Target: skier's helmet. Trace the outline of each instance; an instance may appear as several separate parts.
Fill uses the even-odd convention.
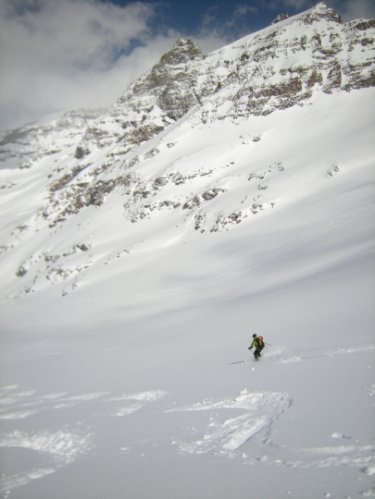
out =
[[[255,337],[258,335],[254,334],[252,336],[253,338],[257,338]]]

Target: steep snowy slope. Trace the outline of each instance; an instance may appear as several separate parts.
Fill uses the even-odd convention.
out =
[[[344,24],[322,3],[317,7],[204,57],[190,41],[181,41],[148,73],[132,85],[108,113],[75,112],[57,116],[54,120],[4,134],[1,145],[1,347],[0,435],[1,469],[0,493],[7,498],[202,499],[253,498],[372,497],[374,466],[374,236],[374,22],[365,20]],[[262,334],[268,343],[262,360],[256,364],[247,350],[253,331]]]
[[[250,238],[252,249],[259,245],[261,255],[274,254],[274,245],[284,247],[282,224],[292,225],[291,245],[305,225],[309,233],[313,233],[314,224],[325,223],[325,203],[338,204],[337,215],[344,224],[355,210],[363,210],[364,229],[371,232],[372,155],[372,109],[366,107],[373,97],[373,89],[349,94],[317,95],[309,107],[291,109],[264,117],[251,117],[235,126],[230,120],[221,120],[209,125],[196,125],[194,115],[181,120],[178,126],[139,151],[139,163],[134,174],[138,181],[130,187],[126,185],[111,195],[101,207],[93,205],[52,227],[44,223],[43,217],[26,212],[28,192],[31,211],[37,202],[43,202],[43,189],[37,187],[45,182],[43,167],[24,180],[24,171],[9,170],[13,183],[18,176],[17,194],[10,193],[9,213],[3,211],[4,218],[19,217],[18,225],[12,234],[11,245],[4,249],[7,262],[2,271],[3,288],[6,293],[5,302],[18,308],[34,306],[34,301],[63,297],[80,308],[80,299],[93,288],[97,302],[95,309],[101,313],[107,309],[109,302],[127,305],[138,300],[135,290],[139,287],[144,300],[149,293],[160,307],[158,294],[175,293],[174,278],[163,283],[165,273],[182,273],[190,288],[204,279],[204,274],[215,275],[228,266],[225,255],[203,272],[201,266],[194,272],[195,248],[207,247],[208,253],[220,254],[233,238],[247,255],[251,249],[241,238]],[[159,260],[175,254],[181,259],[185,252],[190,260],[189,266],[178,261],[174,270],[168,257],[169,269],[156,265]],[[331,259],[334,264],[343,252],[350,259],[350,243],[340,244],[338,240]],[[344,199],[357,189],[368,193],[357,207]],[[259,228],[270,238],[276,226],[279,233],[268,250],[258,236]],[[305,274],[309,270],[304,263],[320,259],[305,252],[301,271]],[[301,207],[305,204],[309,205],[310,219],[301,218]],[[150,268],[155,275],[161,274],[160,279],[153,281],[145,268]],[[298,260],[287,273],[289,277],[298,271]],[[254,290],[264,288],[264,282],[256,281]],[[228,255],[231,266],[243,268]],[[46,325],[47,311],[40,316],[41,323]],[[342,127],[348,116],[356,117]],[[149,155],[150,149],[159,153]],[[297,227],[292,224],[295,215]]]

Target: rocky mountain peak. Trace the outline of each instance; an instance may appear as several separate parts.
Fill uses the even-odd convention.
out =
[[[288,18],[289,16],[287,12],[281,12],[272,22],[272,24],[276,24]]]
[[[335,10],[329,7],[323,2],[318,2],[314,7],[304,13],[303,18],[304,16],[304,23],[310,24],[317,20],[322,19],[339,23],[343,23],[341,17],[337,14]]]
[[[153,90],[164,90],[164,87],[174,83],[177,80],[184,80],[190,71],[188,67],[192,63],[203,58],[203,54],[197,45],[189,39],[179,38],[175,43],[171,50],[163,54],[158,62],[153,67],[149,73],[147,73],[136,82],[133,88],[134,94],[138,94]]]
[[[200,49],[191,39],[178,38],[171,50],[167,52],[162,56],[160,60],[159,65],[172,65],[184,63],[197,59],[201,59],[203,55]]]

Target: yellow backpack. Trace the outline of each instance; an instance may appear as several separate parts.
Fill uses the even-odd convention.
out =
[[[264,340],[262,336],[257,336],[257,342],[260,349],[263,349],[265,345]]]

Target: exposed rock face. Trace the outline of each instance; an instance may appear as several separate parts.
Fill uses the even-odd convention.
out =
[[[313,88],[319,88],[328,93],[336,89],[347,90],[374,85],[374,30],[371,21],[365,22],[359,21],[343,24],[339,16],[324,4],[320,2],[316,7],[298,16],[279,22],[271,27],[231,45],[238,50],[237,57],[227,60],[227,64],[221,64],[222,76],[216,85],[221,89],[229,85],[233,86],[232,108],[226,114],[239,115],[255,114],[262,115],[297,104],[312,96]],[[358,24],[363,32],[359,33]],[[207,73],[214,73],[211,68]],[[204,86],[207,93],[207,82]]]
[[[287,12],[284,12],[280,14],[272,21],[272,24],[275,24],[284,20],[288,18],[289,16]]]
[[[138,94],[150,90],[165,87],[173,83],[175,77],[190,70],[189,64],[193,61],[199,61],[204,58],[201,51],[190,39],[178,39],[172,49],[163,55],[158,63],[153,67],[151,71],[137,81],[133,87],[133,93]]]
[[[154,66],[151,72],[151,80],[158,83],[159,92],[158,105],[167,115],[171,119],[176,120],[183,116],[187,111],[199,102],[199,98],[195,92],[197,81],[199,62],[203,59],[203,55],[198,47],[190,40],[179,39],[171,51],[163,55],[158,64]],[[193,61],[196,67],[190,67]]]

